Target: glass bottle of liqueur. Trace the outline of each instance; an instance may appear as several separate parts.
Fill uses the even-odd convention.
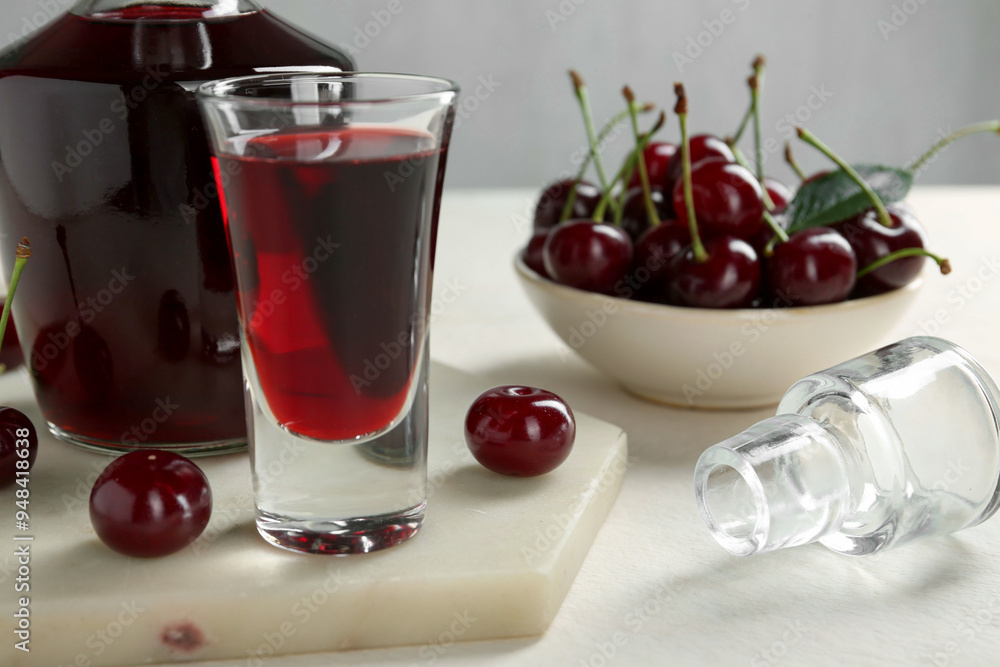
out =
[[[80,0],[67,14],[0,54],[0,224],[2,257],[12,256],[16,240],[28,236],[35,250],[30,273],[20,285],[14,314],[39,404],[50,429],[62,439],[90,448],[117,451],[153,446],[194,454],[222,452],[245,446],[246,431],[234,281],[206,133],[193,93],[206,80],[308,66],[324,72],[354,69],[349,57],[270,14],[253,0],[138,2],[122,0]]]

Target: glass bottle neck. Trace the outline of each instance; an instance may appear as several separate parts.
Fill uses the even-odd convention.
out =
[[[155,0],[80,0],[70,11],[76,15],[110,19],[135,20],[143,19],[174,20],[208,19],[218,17],[236,16],[262,10],[261,5],[255,0],[163,0],[159,2]]]

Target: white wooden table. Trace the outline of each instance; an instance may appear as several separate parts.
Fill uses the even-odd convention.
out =
[[[703,449],[765,417],[769,412],[689,412],[653,405],[635,400],[570,353],[532,310],[516,282],[510,263],[516,249],[526,241],[535,192],[526,190],[447,191],[443,212],[434,300],[433,355],[436,360],[504,382],[533,384],[557,391],[577,409],[622,426],[628,432],[631,464],[622,493],[552,627],[544,636],[517,640],[439,645],[268,660],[274,667],[317,667],[331,665],[542,665],[602,667],[606,665],[805,665],[1000,665],[1000,518],[960,534],[863,559],[845,558],[815,545],[743,560],[729,556],[708,535],[695,508],[692,486],[693,466]],[[885,342],[918,333],[937,334],[965,346],[1000,378],[1000,188],[922,188],[910,199],[931,235],[933,250],[951,258],[956,271],[948,278],[930,275],[917,307]]]

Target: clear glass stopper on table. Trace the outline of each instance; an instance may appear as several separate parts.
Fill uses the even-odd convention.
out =
[[[1000,502],[1000,390],[983,366],[962,348],[941,339],[920,337],[908,339],[800,380],[786,394],[778,407],[778,415],[708,449],[700,458],[695,471],[696,498],[703,517],[714,538],[733,555],[746,556],[817,542],[846,555],[868,555],[925,537],[952,533],[981,523],[995,514]]]

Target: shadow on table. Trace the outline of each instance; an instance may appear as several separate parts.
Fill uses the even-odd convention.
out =
[[[909,545],[887,553],[866,557],[845,557],[816,544],[744,559],[731,557],[721,552],[699,559],[698,570],[684,575],[666,578],[652,591],[637,591],[633,600],[636,608],[643,608],[652,600],[682,616],[684,628],[724,624],[738,632],[741,626],[752,626],[770,617],[774,623],[799,622],[818,629],[838,616],[868,618],[873,626],[891,627],[893,609],[926,607],[929,599],[939,599],[945,592],[951,598],[962,599],[961,590],[967,586],[973,600],[977,569],[990,567],[988,554],[972,552],[958,537],[950,536]]]

